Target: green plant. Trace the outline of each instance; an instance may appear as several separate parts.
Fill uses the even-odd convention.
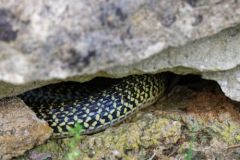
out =
[[[192,134],[191,135],[191,139],[189,143],[190,143],[189,146],[189,147],[185,156],[185,160],[192,160],[193,154],[193,148],[192,150],[193,146],[194,141],[195,143],[195,139],[194,132],[195,128],[193,127],[191,132]]]
[[[67,154],[66,153],[66,158],[69,160],[74,160],[80,156],[80,152],[77,146],[81,139],[81,134],[83,130],[82,126],[78,123],[76,123],[75,127],[69,129],[69,132],[72,137],[69,142],[68,144],[69,150]]]

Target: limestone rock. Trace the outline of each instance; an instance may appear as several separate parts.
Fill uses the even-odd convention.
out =
[[[0,0],[0,80],[10,83],[26,85],[16,87],[2,82],[5,90],[0,92],[0,97],[17,94],[26,90],[40,86],[43,83],[33,83],[34,80],[39,81],[43,80],[64,79],[74,76],[78,76],[75,80],[82,81],[98,76],[119,77],[131,74],[153,73],[169,70],[182,74],[191,73],[201,74],[205,77],[218,80],[226,94],[233,99],[239,100],[238,81],[237,73],[233,71],[234,85],[225,85],[230,82],[224,76],[216,77],[217,72],[231,70],[238,65],[239,39],[237,28],[217,35],[212,38],[200,39],[207,36],[211,36],[226,28],[240,23],[240,3],[235,0],[218,0],[208,1],[186,0],[166,0],[162,1],[154,0],[117,0],[103,1],[95,0],[91,1],[37,0],[19,0],[17,4],[15,0]],[[181,46],[188,43],[186,47],[172,48]],[[54,83],[49,81],[45,83]]]
[[[26,151],[32,148],[37,145],[42,144],[45,140],[49,138],[52,132],[52,130],[47,123],[37,118],[33,111],[30,110],[20,99],[16,98],[8,98],[0,101],[0,155],[0,159],[3,160],[10,159],[17,156],[22,155]]]
[[[239,72],[240,56],[239,52],[240,32],[240,2],[235,0],[214,0],[210,1],[186,0],[117,0],[102,1],[96,0],[89,1],[77,0],[17,0],[0,0],[0,98],[15,95],[30,89],[64,80],[86,81],[97,76],[120,77],[135,74],[154,73],[166,71],[170,71],[181,74],[186,74],[190,73],[202,75],[204,78],[216,80],[220,85],[225,94],[231,98],[240,101],[240,83]],[[194,127],[196,122],[202,128],[209,127],[223,137],[220,142],[215,138],[211,138],[211,145],[221,144],[213,149],[219,147],[239,141],[239,121],[232,120],[230,111],[227,115],[220,107],[221,113],[217,115],[218,119],[214,119],[208,124],[204,123],[201,112],[196,116],[193,112],[189,115],[183,114],[167,113],[155,110],[147,114],[139,113],[143,120],[137,120],[132,124],[124,124],[113,136],[111,128],[103,134],[99,134],[82,142],[84,156],[101,156],[102,152],[112,156],[121,157],[127,153],[134,157],[138,150],[142,151],[141,155],[146,155],[147,150],[141,150],[142,145],[147,148],[157,145],[159,141],[163,142],[167,145],[176,145],[182,137],[182,121]],[[0,155],[5,159],[19,155],[36,145],[41,143],[50,136],[51,131],[44,122],[39,121],[33,113],[23,105],[19,99],[5,99],[0,101],[0,106],[3,106],[0,112]],[[161,156],[168,153],[166,146],[157,150]],[[32,157],[44,157],[50,155],[33,152]],[[100,142],[106,147],[96,149],[93,144]],[[196,146],[195,150],[197,155],[202,155],[201,146]],[[109,144],[118,140],[116,136],[122,141],[120,146]],[[130,132],[135,136],[130,138],[130,143],[126,140]],[[219,122],[219,118],[228,122],[223,124]],[[182,143],[184,149],[190,143]],[[179,122],[175,117],[179,117],[183,120]],[[171,151],[176,148],[169,146]],[[208,111],[206,107],[203,113]],[[198,134],[202,134],[201,129]],[[178,102],[178,106],[182,103]]]
[[[176,73],[183,74],[197,74],[202,75],[203,78],[208,79],[216,80],[218,82],[225,94],[225,95],[234,100],[240,101],[240,76],[239,72],[240,56],[239,48],[240,38],[240,25],[223,31],[213,36],[200,39],[189,43],[184,46],[175,48],[170,48],[163,51],[162,52],[135,64],[122,67],[115,67],[108,69],[107,73],[110,75],[123,75],[127,74],[154,73],[164,71],[172,71]]]

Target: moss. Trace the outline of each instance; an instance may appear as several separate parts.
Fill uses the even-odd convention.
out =
[[[239,134],[235,136],[235,139],[238,141],[240,141],[240,134]]]
[[[40,153],[51,153],[52,156],[54,160],[63,159],[65,154],[67,151],[67,149],[64,144],[61,140],[49,140],[48,142],[35,148],[34,150]]]
[[[179,139],[180,133],[180,128],[181,126],[179,122],[167,119],[168,118],[160,118],[156,116],[152,115],[145,115],[134,123],[129,123],[123,124],[116,129],[116,127],[111,128],[102,133],[97,134],[93,136],[89,136],[85,137],[81,143],[79,144],[79,148],[82,154],[81,158],[85,159],[92,158],[96,159],[105,158],[109,158],[118,156],[124,159],[134,159],[136,153],[143,149],[143,148],[147,148],[153,145],[158,145],[160,140],[162,142],[166,141],[174,143]]]
[[[240,136],[240,129],[239,125],[235,124],[230,124],[230,123],[227,125],[222,125],[223,128],[221,132],[220,133],[223,139],[229,144],[234,144],[238,141],[239,143],[240,138],[239,140]]]

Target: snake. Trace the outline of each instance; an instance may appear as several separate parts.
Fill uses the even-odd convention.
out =
[[[166,85],[167,81],[164,74],[154,74],[132,75],[117,79],[105,79],[101,80],[97,79],[83,83],[70,81],[68,82],[62,82],[48,85],[28,91],[18,95],[25,103],[28,106],[35,112],[38,118],[43,119],[48,122],[49,126],[53,129],[53,134],[55,137],[70,136],[69,130],[79,124],[82,129],[81,134],[92,134],[96,133],[121,122],[140,109],[150,105],[157,101],[161,95],[162,96],[166,89]]]

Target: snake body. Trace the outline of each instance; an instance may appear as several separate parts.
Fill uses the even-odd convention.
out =
[[[135,75],[108,82],[103,85],[97,85],[92,82],[82,83],[72,82],[68,82],[53,84],[29,91],[18,96],[36,113],[39,118],[46,120],[53,129],[55,136],[65,136],[69,135],[69,129],[73,127],[77,124],[81,125],[83,129],[83,134],[89,134],[97,132],[122,121],[136,111],[155,102],[164,92],[166,88],[166,82],[165,77],[161,74],[152,75],[148,74],[144,75]]]

